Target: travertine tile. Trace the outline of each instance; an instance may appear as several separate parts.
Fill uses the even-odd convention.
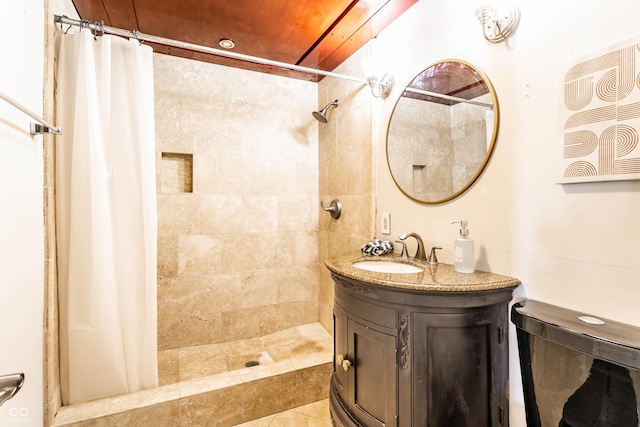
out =
[[[179,250],[178,269],[179,275],[187,275],[192,276],[203,275],[207,275],[215,273],[227,272],[221,262],[222,256],[225,250],[224,240],[217,238],[213,235],[188,235],[179,237]]]
[[[231,371],[233,372],[228,372],[195,379],[183,381],[179,384],[181,399],[197,396],[202,394],[217,390],[237,387],[242,385],[242,379],[237,371]]]
[[[158,252],[157,261],[158,279],[176,277],[178,273],[178,236],[166,236],[168,237],[158,236],[157,251]]]
[[[294,408],[293,409],[238,425],[237,427],[295,427],[332,427],[330,419],[328,399],[323,400]]]
[[[178,401],[173,401],[161,404],[128,411],[112,415],[104,418],[104,426],[132,427],[143,426],[174,427],[178,427],[182,425],[180,421],[180,407]]]
[[[329,406],[329,402],[327,398],[295,408],[290,411],[314,418],[322,420],[329,421],[330,415]]]
[[[295,245],[294,233],[244,233],[241,235],[224,235],[224,252],[220,260],[223,269],[228,272],[247,271],[263,269],[291,267],[294,263]]]
[[[222,339],[225,342],[232,341],[236,339],[242,339],[258,337],[261,333],[260,323],[256,321],[253,317],[247,315],[246,310],[236,310],[232,311],[227,311],[221,314],[222,324],[222,329],[220,332]],[[257,312],[261,312],[260,308]]]
[[[56,425],[65,425],[76,422],[93,418],[98,418],[106,414],[110,399],[107,398],[74,405],[71,407],[62,406],[56,415]]]
[[[318,254],[318,231],[315,230],[310,232],[296,232],[294,236],[295,242],[295,250],[294,265],[298,267],[303,266],[317,266],[319,259],[321,259]]]
[[[258,307],[263,306],[276,304],[278,301],[278,285],[282,279],[281,278],[282,272],[287,270],[278,268],[279,269],[264,269],[249,271],[242,274],[241,304],[242,308]]]
[[[265,340],[268,337],[258,336],[258,337],[233,341],[223,343],[224,349],[224,354],[228,357],[238,357],[242,355],[247,354],[265,349]]]
[[[180,381],[179,362],[177,349],[173,349],[171,350],[166,350],[158,351],[158,378],[160,386],[176,383]]]
[[[274,420],[270,426],[273,427],[331,427],[332,425],[331,420],[324,420],[306,416],[293,411],[291,411],[286,413],[280,414],[274,418]]]
[[[239,157],[239,153],[228,153],[229,147],[225,146],[222,150],[216,146],[216,152],[213,152],[211,147],[215,147],[211,142],[209,142],[207,151],[197,155],[194,161],[194,191],[198,194],[207,195],[238,196],[242,195],[244,186],[243,171],[251,165],[249,164],[245,166],[243,162]]]
[[[309,323],[314,323],[317,319],[317,300],[309,300],[296,302],[279,304],[260,308],[260,322],[259,326],[261,335],[268,334],[295,326],[300,324]]]
[[[222,336],[223,325],[222,324],[222,317],[219,313],[211,318],[202,318],[194,316],[188,317],[182,317],[158,322],[158,346],[159,350],[164,350],[174,348],[184,347],[214,343]]]
[[[274,421],[274,419],[279,415],[272,415],[264,417],[263,417],[259,419],[240,424],[237,425],[237,427],[270,427]]]
[[[252,421],[241,425],[243,427],[261,427],[265,426],[274,427],[331,427],[332,425],[330,420],[323,420],[303,415],[298,413],[294,410],[290,410],[267,418],[263,418],[259,420]]]
[[[243,402],[246,419],[254,419],[280,412],[290,409],[296,406],[296,393],[292,393],[296,386],[296,372],[290,372],[284,374],[255,381],[246,386],[244,398]]]
[[[298,370],[296,370],[296,383],[295,388],[296,406],[304,405],[308,402],[322,399],[329,395],[329,387],[331,375],[333,371],[332,363],[325,363],[325,364]]]
[[[159,237],[164,238],[171,236],[180,236],[188,234],[195,234],[199,232],[200,205],[199,196],[191,194],[167,195],[157,194],[158,214],[158,231]]]
[[[109,399],[107,410],[107,414],[121,413],[127,411],[134,411],[144,407],[150,407],[172,401],[177,400],[180,396],[180,388],[178,384],[173,384],[160,387],[152,388],[139,391],[132,393],[116,396]]]
[[[252,352],[235,356],[227,356],[226,359],[228,370],[240,370],[241,375],[247,368],[250,370],[258,366],[267,366],[273,364],[274,361],[270,354],[266,351],[254,351]],[[256,361],[259,365],[253,365]],[[250,364],[254,366],[247,366],[247,364]]]
[[[278,231],[286,231],[314,230],[317,226],[319,212],[318,205],[319,201],[317,196],[299,195],[301,196],[282,196],[278,198],[277,214],[278,222]]]
[[[266,380],[276,378],[283,379],[287,379],[289,374],[295,373],[295,369],[288,359],[283,361],[277,362],[262,366],[262,365],[243,369],[238,372],[244,383],[252,383],[259,380]]]
[[[308,267],[301,267],[284,269],[280,270],[280,276],[276,283],[278,293],[277,302],[281,304],[284,303],[300,301],[317,300],[318,292],[318,273],[317,266],[310,266]]]
[[[278,333],[272,335],[273,338],[268,340],[265,344],[268,352],[277,360],[291,359],[298,368],[310,366],[308,357],[318,357],[318,363],[325,363],[332,358],[333,344],[332,339],[322,327],[317,327],[323,331],[320,333],[302,333],[298,328],[294,328]]]
[[[240,274],[213,274],[212,275],[182,276],[178,278],[160,280],[158,291],[158,318],[160,322],[183,317],[196,317],[204,320],[209,319],[214,321],[220,317],[220,313],[225,311],[239,308],[237,296],[240,289]]]
[[[226,372],[229,370],[227,363],[226,357],[223,352],[224,347],[220,344],[206,345],[182,348],[178,350],[179,356],[179,373],[180,381],[184,381],[192,379],[199,378]]]
[[[244,415],[243,400],[247,391],[243,385],[227,388],[197,395],[184,399],[180,400],[180,419],[181,425],[192,426],[203,426],[222,427],[230,426],[244,421]]]

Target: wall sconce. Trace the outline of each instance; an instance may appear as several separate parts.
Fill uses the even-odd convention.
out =
[[[498,43],[503,41],[514,33],[519,23],[520,17],[520,11],[516,4],[507,6],[503,5],[498,6],[486,5],[482,6],[476,9],[475,13],[482,26],[483,34],[486,40],[492,43]]]
[[[388,73],[380,73],[381,68],[378,60],[372,56],[361,59],[361,64],[366,76],[367,76],[366,80],[374,96],[383,99],[387,97],[393,88],[394,84],[394,79],[392,75]]]
[[[394,83],[394,77],[390,74],[386,73],[379,77],[375,76],[371,76],[367,77],[367,82],[369,85],[374,96],[380,98],[386,98],[392,90]]]

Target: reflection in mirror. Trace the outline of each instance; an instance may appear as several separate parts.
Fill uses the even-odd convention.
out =
[[[498,123],[498,104],[494,89],[484,74],[469,63],[459,60],[444,60],[431,65],[417,76],[406,88],[396,104],[390,120],[387,137],[387,161],[392,176],[399,189],[409,197],[421,203],[433,204],[445,202],[461,194],[472,185],[485,167],[493,149],[497,135]]]

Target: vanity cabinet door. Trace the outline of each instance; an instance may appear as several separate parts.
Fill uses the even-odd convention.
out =
[[[348,323],[346,315],[336,306],[334,309],[334,383],[338,394],[341,399],[346,402],[348,400],[347,389],[347,376],[348,370],[344,369],[343,364],[345,359],[348,360],[349,354],[348,349],[347,326]]]
[[[355,416],[367,426],[371,427],[378,426],[397,426],[397,390],[396,337],[365,326],[348,318],[348,337],[349,353],[351,365],[348,372],[348,390],[350,409]]]
[[[365,322],[361,323],[348,317],[337,304],[334,308],[334,384],[338,395],[351,414],[357,418],[359,422],[368,427],[395,427],[397,423],[397,390],[396,335],[384,332],[385,328]]]
[[[503,330],[500,310],[446,314],[417,312],[413,314],[414,328],[422,333],[415,335],[413,344],[414,376],[413,392],[414,402],[424,402],[414,406],[413,420],[426,420],[426,426],[486,427],[503,425],[507,402],[506,391],[506,379],[501,368],[507,361],[507,347],[502,336]]]

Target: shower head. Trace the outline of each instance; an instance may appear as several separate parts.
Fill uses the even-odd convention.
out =
[[[327,123],[328,121],[326,114],[327,114],[329,108],[332,106],[338,107],[338,100],[334,100],[336,101],[331,102],[325,106],[322,110],[312,112],[313,117],[321,123]]]

